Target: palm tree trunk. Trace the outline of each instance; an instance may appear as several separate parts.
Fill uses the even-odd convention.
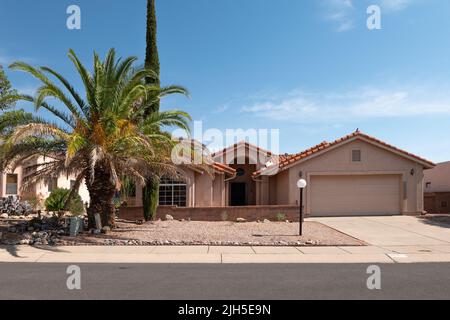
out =
[[[96,229],[95,218],[96,214],[100,214],[102,226],[108,226],[114,229],[115,225],[115,214],[114,197],[116,192],[116,188],[111,182],[111,177],[110,172],[100,165],[95,167],[94,181],[91,183],[87,183],[90,199],[90,204],[88,210],[88,223],[89,229]],[[89,181],[90,177],[86,176],[86,181]]]
[[[155,0],[147,0],[147,13],[146,52],[145,66],[155,72],[158,76],[157,85],[159,85],[160,67],[159,57],[157,43],[157,20],[156,15]],[[159,180],[148,176],[146,185],[143,190],[142,198],[144,213],[144,217],[146,221],[153,219],[156,215],[159,193]],[[155,105],[155,110],[151,111],[159,111],[159,100]]]

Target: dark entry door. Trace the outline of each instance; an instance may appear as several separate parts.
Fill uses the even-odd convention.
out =
[[[233,206],[244,206],[247,204],[246,201],[246,184],[244,183],[231,183],[231,198],[230,205]]]

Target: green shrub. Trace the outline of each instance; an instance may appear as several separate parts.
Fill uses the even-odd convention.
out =
[[[64,205],[71,190],[61,188],[57,188],[51,192],[50,196],[45,201],[46,210],[49,211],[59,212],[64,210]],[[77,193],[72,199],[69,204],[67,209],[74,215],[82,215],[84,212],[84,205],[80,196]]]
[[[285,221],[286,217],[286,215],[280,212],[281,213],[277,213],[276,217],[277,221],[282,222],[280,221]]]

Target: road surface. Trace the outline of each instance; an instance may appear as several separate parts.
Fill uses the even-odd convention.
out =
[[[205,299],[295,300],[300,299],[450,299],[450,263],[410,264],[390,264],[378,265],[381,269],[381,290],[368,290],[367,285],[367,272],[368,264],[226,264],[219,265],[199,264],[80,264],[80,279],[81,290],[68,290],[67,281],[69,276],[66,272],[70,264],[0,263],[0,299],[182,299],[196,300]]]

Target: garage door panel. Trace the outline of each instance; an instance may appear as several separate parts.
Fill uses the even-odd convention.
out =
[[[400,214],[400,175],[347,175],[345,176],[312,176],[310,190],[311,194],[310,199],[311,203],[310,207],[311,215],[322,215],[326,216],[339,215],[365,215]]]

